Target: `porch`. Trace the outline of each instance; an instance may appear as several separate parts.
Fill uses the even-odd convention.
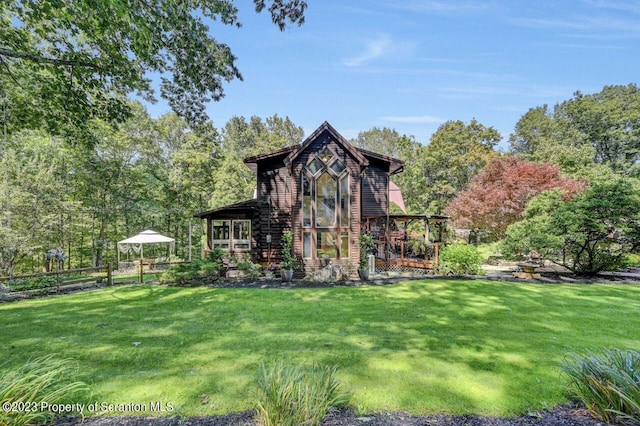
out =
[[[439,254],[443,244],[448,216],[434,215],[397,215],[364,217],[362,231],[370,233],[374,239],[376,247],[376,271],[381,272],[403,273],[408,272],[422,274],[431,272],[439,265]]]

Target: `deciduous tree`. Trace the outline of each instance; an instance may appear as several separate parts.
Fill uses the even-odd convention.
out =
[[[68,187],[69,169],[65,163],[65,152],[62,146],[62,141],[36,132],[21,132],[2,141],[0,148],[0,169],[2,173],[0,180],[0,275],[10,275],[22,260],[32,255],[43,256],[46,250],[53,248],[64,248],[69,229],[67,216],[74,211],[76,204],[70,198]]]
[[[561,175],[559,167],[547,164],[534,163],[521,160],[515,157],[494,158],[469,184],[463,191],[459,192],[446,208],[446,213],[450,215],[458,227],[486,230],[495,239],[502,238],[508,226],[522,219],[526,205],[532,198],[544,191],[558,188],[566,192],[568,196],[572,195],[583,190],[585,183]]]
[[[536,161],[545,160],[560,165],[565,172],[583,176],[589,175],[594,164],[602,164],[621,174],[640,178],[640,90],[634,83],[626,86],[605,86],[601,92],[588,95],[576,92],[573,98],[556,105],[552,112],[545,106],[531,109],[521,118],[509,140],[511,152],[523,158]]]
[[[485,127],[474,119],[468,125],[461,121],[449,121],[440,126],[424,150],[423,170],[422,170],[426,185],[428,209],[430,213],[441,213],[450,200],[471,181],[474,176],[482,170],[489,161],[499,154],[493,150],[495,146],[501,139],[500,134],[492,127]]]
[[[563,201],[559,192],[545,193],[531,201],[523,221],[514,224],[508,228],[503,251],[510,254],[525,253],[532,249],[536,250],[547,258],[568,268],[576,273],[593,274],[606,270],[614,270],[623,265],[624,255],[634,251],[640,246],[640,214],[637,207],[640,202],[640,190],[637,182],[619,177],[618,179],[597,183],[568,201]]]
[[[205,105],[211,100],[218,100],[224,96],[223,82],[242,77],[235,63],[236,59],[229,46],[215,39],[210,30],[210,23],[240,26],[237,9],[232,0],[142,0],[133,2],[121,0],[10,0],[2,2],[0,9],[0,88],[6,114],[5,127],[10,133],[25,127],[39,128],[43,125],[53,133],[85,128],[91,118],[123,121],[131,114],[126,97],[131,93],[153,102],[155,94],[149,77],[152,72],[161,78],[160,94],[176,113],[194,123],[206,121]],[[283,29],[287,23],[303,24],[306,2],[302,0],[253,0],[257,12],[268,9],[274,23]]]

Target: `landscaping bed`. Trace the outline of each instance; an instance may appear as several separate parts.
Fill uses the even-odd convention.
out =
[[[330,412],[322,423],[323,426],[454,426],[596,426],[605,424],[594,419],[582,408],[575,406],[560,406],[550,411],[528,415],[508,418],[469,415],[461,416],[454,416],[445,414],[425,416],[411,416],[403,413],[395,412],[377,414],[357,415],[352,409],[346,409]],[[107,417],[91,418],[83,420],[78,418],[58,419],[55,425],[62,426],[82,425],[91,426],[243,426],[254,426],[258,424],[253,420],[254,414],[252,410],[243,412],[217,416],[183,417],[134,417],[112,418]]]

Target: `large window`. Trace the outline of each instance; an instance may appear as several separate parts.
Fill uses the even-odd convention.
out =
[[[217,247],[228,251],[230,248],[230,221],[213,221],[212,228],[212,248]]]
[[[316,181],[316,227],[331,227],[335,226],[336,216],[336,207],[337,187],[336,182],[332,176],[327,172],[323,172]]]
[[[250,220],[221,220],[212,222],[212,247],[218,247],[226,251],[249,251],[251,248],[251,224]]]
[[[303,229],[302,236],[302,252],[304,258],[309,259],[327,257],[333,259],[347,258],[349,254],[350,194],[350,180],[346,166],[330,148],[325,145],[319,151],[317,155],[311,158],[303,170],[301,178],[302,196],[302,202],[301,221]]]

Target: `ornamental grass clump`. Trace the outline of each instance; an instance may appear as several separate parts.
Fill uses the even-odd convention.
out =
[[[74,379],[77,368],[70,359],[59,359],[51,355],[27,361],[22,367],[4,372],[0,377],[0,425],[10,425],[15,426],[35,424],[42,424],[52,420],[55,414],[49,408],[61,404],[78,404],[89,400],[89,389],[87,385]]]
[[[310,368],[288,365],[281,361],[268,366],[261,364],[257,385],[258,389],[258,402],[256,412],[256,421],[263,426],[315,426],[320,424],[329,410],[346,406],[350,394],[339,391],[340,381],[335,378],[338,366],[322,366],[315,364]]]
[[[640,352],[632,350],[607,349],[601,355],[589,351],[582,355],[571,355],[565,362],[562,368],[570,381],[569,386],[571,391],[579,400],[583,402],[589,411],[607,423],[618,422],[632,424],[640,424]]]

